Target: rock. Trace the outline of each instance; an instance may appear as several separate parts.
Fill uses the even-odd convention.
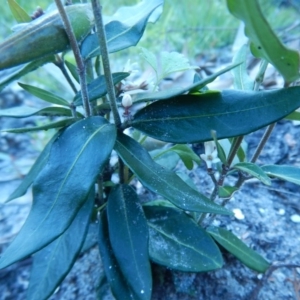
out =
[[[236,208],[232,209],[232,210],[236,219],[241,220],[243,220],[245,217],[241,210],[242,209]]]
[[[296,214],[295,214],[290,217],[290,218],[292,222],[296,223],[300,223],[300,215]]]

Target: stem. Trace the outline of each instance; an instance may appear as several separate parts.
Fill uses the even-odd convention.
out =
[[[260,86],[263,81],[266,69],[268,65],[268,62],[264,60],[262,60],[261,63],[260,68],[257,75],[255,79],[254,90],[256,91],[258,90]]]
[[[214,184],[216,189],[218,190],[218,186],[219,186],[213,171],[210,169],[209,171],[208,169],[208,174],[211,178]],[[210,200],[214,201],[216,197],[215,196],[214,198],[212,193],[211,198]]]
[[[124,168],[125,167],[123,162],[121,158],[119,157],[118,161],[119,167],[119,178],[120,184],[121,184],[125,183],[125,179]]]
[[[97,208],[97,212],[100,212],[106,207],[107,203],[106,201],[105,203],[104,203],[99,207]]]
[[[235,138],[232,146],[230,150],[230,152],[228,156],[227,161],[226,163],[229,168],[230,166],[231,165],[238,150],[243,140],[244,136],[240,136],[236,138]]]
[[[213,171],[214,170],[208,169],[208,174],[211,178],[214,184],[214,189],[210,197],[211,202],[212,201],[216,201],[215,200],[217,197],[219,190],[219,185],[220,179],[217,181]],[[198,224],[200,225],[206,217],[209,214],[207,213],[201,213],[197,221]],[[222,183],[224,180],[223,178]]]
[[[102,14],[102,8],[98,0],[91,0],[92,4],[95,21],[95,26],[96,24],[98,38],[101,51],[102,61],[105,78],[108,94],[109,101],[115,124],[119,128],[121,124],[121,120],[120,118],[116,101],[115,91],[113,82],[112,77],[108,53],[106,37],[103,21]]]
[[[272,123],[274,124],[269,125],[266,130],[257,148],[256,149],[254,154],[250,161],[251,163],[255,163],[257,159],[261,153],[273,130],[276,124],[277,123]],[[239,178],[236,184],[235,185],[238,189],[242,186],[247,179],[247,176],[246,176],[241,173],[240,172]],[[224,206],[229,202],[230,198],[224,200],[221,205]]]
[[[257,159],[261,153],[272,132],[276,124],[277,123],[272,123],[274,124],[269,125],[266,130],[260,142],[259,143],[258,147],[257,147],[253,156],[250,161],[251,163],[255,163]]]
[[[215,201],[219,194],[219,187],[223,185],[227,174],[230,168],[229,169],[230,164],[227,165],[223,165],[222,167],[222,171],[220,177],[218,181],[212,178],[215,186],[210,198],[211,201]],[[236,138],[233,147],[230,153],[233,153],[237,151],[243,139],[243,136]],[[198,220],[198,224],[201,224],[205,218],[208,214],[207,213],[203,213]],[[234,155],[232,154],[232,159],[230,154],[227,160],[227,162],[231,164],[234,157]],[[208,223],[208,224],[211,223],[216,216],[216,214],[212,214]],[[221,205],[224,206],[225,200],[224,200]],[[226,203],[229,201],[231,197],[229,197]],[[210,174],[209,175],[212,177]]]
[[[54,63],[61,71],[64,76],[72,89],[76,95],[77,91],[78,92],[76,87],[65,67],[65,64],[62,58],[58,55],[56,55],[56,59]]]
[[[221,174],[219,179],[217,183],[215,183],[215,186],[210,198],[213,201],[217,198],[219,187],[223,185],[228,171],[230,166],[231,165],[238,150],[243,140],[244,136],[240,136],[236,138],[235,138],[229,153],[226,163],[226,165],[223,165],[222,173]]]
[[[63,5],[61,1],[62,0],[55,0],[56,4],[62,20],[64,27],[69,39],[71,47],[73,51],[77,66],[81,89],[81,92],[84,110],[85,110],[86,117],[92,116],[91,115],[91,110],[88,95],[87,85],[86,78],[86,71],[85,64],[82,58],[79,47],[70,22]]]
[[[230,167],[239,149],[244,138],[244,136],[240,136],[235,138],[232,145],[225,165],[223,165],[223,169],[220,177],[218,181],[215,185],[214,189],[211,195],[210,200],[215,201],[218,195],[219,187],[223,185],[227,174]],[[255,162],[257,158],[262,150],[270,135],[275,124],[271,124],[268,128],[259,145],[256,150],[251,162]],[[260,68],[255,80],[254,90],[258,90],[260,86],[263,81],[265,73],[268,63],[264,59],[261,63]],[[241,173],[240,176],[235,186],[239,189],[241,187],[247,178]],[[198,221],[198,225],[203,221],[207,214],[202,214]],[[231,196],[223,201],[221,205],[224,206],[228,203],[231,198]],[[214,219],[215,215],[211,215],[211,221]]]
[[[254,163],[257,159],[266,143],[275,125],[276,124],[273,124],[268,127],[257,148],[256,149],[254,154],[250,162]],[[268,62],[264,60],[262,60],[259,71],[257,75],[255,80],[255,84],[253,89],[257,91],[263,81]],[[230,166],[243,140],[243,136],[236,138],[232,147],[227,161],[227,165]],[[246,180],[248,178],[241,173],[240,172],[239,178],[235,186],[239,189],[243,184]],[[224,200],[221,205],[224,206],[229,202],[231,197],[228,197],[230,198]]]
[[[73,102],[71,104],[70,102],[70,107],[73,118],[77,118],[76,111],[76,107]]]

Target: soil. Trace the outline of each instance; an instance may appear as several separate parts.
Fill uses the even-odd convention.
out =
[[[244,217],[217,217],[214,221],[215,225],[225,227],[241,238],[244,242],[263,256],[274,265],[274,271],[264,275],[258,274],[243,265],[231,255],[224,251],[224,268],[208,273],[186,273],[174,271],[152,264],[154,281],[153,294],[153,300],[165,299],[170,300],[182,300],[203,299],[216,300],[223,299],[236,300],[261,299],[265,300],[272,299],[282,300],[293,299],[300,299],[300,267],[300,255],[299,251],[300,243],[300,225],[299,186],[274,179],[272,186],[268,187],[255,180],[250,180],[234,196],[227,206],[230,209],[239,209]],[[4,205],[5,199],[16,187],[36,158],[39,152],[32,143],[32,136],[25,134],[1,134],[0,149],[0,253],[4,251],[24,222],[30,209],[31,201],[31,192],[20,198]],[[71,272],[50,300],[112,299],[107,286],[102,284],[104,276],[97,247],[95,246],[81,254]],[[259,164],[271,164],[276,163],[300,166],[300,130],[299,126],[289,121],[281,121],[276,126],[267,145],[259,159]],[[31,259],[29,258],[0,271],[0,300],[22,300],[26,298],[26,290],[29,280]],[[34,101],[27,95],[17,90],[6,90],[1,99],[1,108],[26,105],[28,101]],[[211,190],[212,185],[207,176],[204,165],[196,168],[189,175],[198,186],[205,187],[206,193]],[[33,119],[13,119],[1,118],[1,128],[25,126]],[[249,135],[246,139],[248,147],[247,153],[250,158],[264,130]],[[194,145],[194,149],[200,153],[204,145]],[[229,181],[234,182],[237,178],[231,177]]]

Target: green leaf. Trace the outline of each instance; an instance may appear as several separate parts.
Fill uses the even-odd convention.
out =
[[[159,140],[175,143],[191,143],[212,140],[211,134],[211,130],[215,131],[219,139],[243,135],[247,134],[283,118],[300,106],[300,87],[291,87],[291,88],[260,92],[248,91],[225,90],[220,93],[208,93],[197,95],[183,95],[168,99],[157,101],[143,108],[137,112],[129,123],[129,125],[149,136]]]
[[[78,74],[77,67],[68,61],[66,60],[64,61],[68,69],[73,77],[78,83],[80,82]]]
[[[219,143],[223,150],[224,150],[225,156],[226,157],[231,153],[236,143],[236,141],[240,138],[238,137],[234,138],[232,138],[219,140]],[[233,165],[242,161],[245,161],[246,155],[243,149],[244,146],[245,148],[246,143],[243,139],[242,144],[239,148],[237,153],[234,157],[233,161],[231,165]],[[225,163],[227,163],[227,158],[226,158]],[[224,163],[222,160],[221,161]]]
[[[240,61],[244,62],[235,68],[234,68],[232,72],[234,77],[234,87],[235,89],[244,90],[253,90],[254,86],[254,81],[249,78],[247,71],[247,63],[246,65],[247,60],[247,56],[249,49],[248,45],[244,44],[239,50],[236,54],[233,59],[233,63],[242,62]]]
[[[219,197],[222,198],[227,198],[231,197],[234,192],[238,190],[238,188],[230,186],[219,186]]]
[[[169,75],[175,72],[180,72],[200,68],[197,66],[191,66],[188,60],[183,54],[176,52],[167,52],[163,51],[162,53],[161,51],[161,78],[167,77]]]
[[[176,145],[172,147],[171,146],[171,151],[173,151],[177,153],[178,154],[188,170],[192,170],[194,165],[193,162],[196,162],[199,166],[201,163],[201,161],[198,155],[196,155],[194,151],[189,147],[186,145]]]
[[[59,133],[56,133],[47,144],[46,146],[40,154],[28,173],[14,192],[10,195],[6,201],[7,202],[8,202],[16,198],[23,196],[27,191],[27,190],[42,170],[46,164],[48,160],[51,148]]]
[[[69,107],[69,102],[64,99],[52,93],[40,88],[25,84],[21,83],[18,84],[23,88],[23,89],[27,91],[31,94],[47,102],[54,104],[65,106]]]
[[[297,51],[288,48],[282,44],[267,22],[261,10],[257,0],[242,0],[238,1],[232,0],[227,0],[227,5],[230,12],[236,17],[245,23],[245,33],[251,41],[251,51],[254,56],[262,58],[266,60],[274,66],[282,75],[287,82],[291,82],[299,78],[299,55]]]
[[[31,18],[21,6],[14,0],[7,0],[8,4],[13,15],[15,19],[18,23],[24,23],[31,22],[32,20]]]
[[[146,27],[148,21],[152,21],[149,19],[156,9],[163,4],[163,0],[154,0],[150,1],[143,1],[134,6],[124,7],[119,8],[117,12],[106,20],[105,28],[107,40],[107,46],[110,53],[119,51],[135,45],[138,43],[142,36]],[[100,55],[100,51],[98,38],[96,34],[94,34],[87,37],[83,43],[81,49],[82,56],[87,59]]]
[[[143,59],[147,61],[148,63],[157,74],[158,70],[158,66],[156,57],[154,53],[147,49],[142,47],[139,47],[139,48],[141,51],[140,55],[141,55]]]
[[[167,99],[174,96],[180,95],[186,92],[186,89],[180,88],[174,88],[165,90],[153,92],[147,92],[137,93],[132,95],[133,103],[145,102],[158,100]]]
[[[292,113],[285,117],[285,119],[291,120],[300,121],[300,113],[298,110],[293,112]]]
[[[263,183],[267,185],[271,185],[271,181],[269,177],[266,174],[263,169],[256,165],[257,164],[245,162],[240,162],[242,163],[238,163],[233,166],[234,169],[237,169],[250,175],[258,179]]]
[[[141,206],[138,197],[133,188],[127,185],[117,185],[110,191],[107,207],[107,211],[109,230],[109,235],[114,254],[116,258],[122,273],[128,284],[138,299],[151,299],[152,283],[152,278],[148,252],[148,226]]]
[[[43,130],[48,130],[54,128],[59,128],[68,126],[72,124],[78,120],[73,118],[67,118],[69,119],[65,119],[58,121],[52,122],[45,125],[38,126],[32,127],[17,128],[9,129],[5,129],[0,131],[1,132],[20,133],[36,131]]]
[[[100,103],[102,104],[93,107],[93,114],[95,115],[99,115],[104,116],[110,112],[111,111],[110,106],[110,104],[106,102],[104,103]]]
[[[247,144],[244,139],[242,142],[242,143],[239,148],[235,157],[233,161],[233,165],[234,164],[238,162],[243,162],[246,160],[246,156]],[[227,139],[220,141],[220,142],[226,150],[227,151],[227,155],[230,153],[236,142],[236,139],[238,139],[238,136],[237,138]]]
[[[33,61],[19,68],[0,81],[0,91],[1,91],[8,85],[12,82],[33,71],[46,64],[55,60],[55,58],[52,54],[51,56],[47,56],[43,58],[36,60]],[[1,58],[0,61],[1,63]]]
[[[190,218],[183,212],[173,208],[158,206],[144,206],[145,214],[148,222],[150,238],[149,245],[149,253],[152,260],[169,268],[182,271],[198,272],[209,271],[221,268],[223,264],[223,260],[219,249],[210,236]]]
[[[97,78],[93,80],[90,84],[87,85],[89,97],[89,101],[94,101],[102,97],[107,93],[107,89],[104,75],[102,75]],[[118,73],[114,73],[112,74],[113,84],[117,84],[118,83],[130,75],[130,73],[124,72],[120,72]],[[78,106],[83,104],[82,103],[82,99],[81,92],[79,91],[74,98],[74,105]]]
[[[0,116],[3,117],[20,118],[24,118],[35,115],[44,116],[72,116],[72,112],[69,108],[54,106],[50,106],[45,108],[39,109],[41,108],[26,107],[20,106],[22,107],[14,107],[6,109],[0,110]],[[83,116],[81,113],[77,112],[77,117],[82,118]]]
[[[287,165],[265,165],[261,167],[262,169],[268,176],[277,178],[300,185],[300,168],[298,167],[291,166]]]
[[[44,248],[33,255],[33,263],[30,276],[30,280],[27,295],[27,299],[36,300],[48,299],[67,275],[73,266],[80,251],[87,233],[87,230],[89,226],[90,217],[93,207],[95,194],[92,187],[92,191],[83,205],[78,212],[68,229],[60,236]]]
[[[229,252],[235,256],[244,264],[248,267],[260,273],[264,273],[268,269],[270,265],[265,259],[246,245],[232,233],[224,229],[215,227],[208,227],[207,231],[215,240]]]
[[[216,146],[217,151],[218,155],[217,156],[221,161],[224,164],[226,164],[227,160],[227,156],[222,144],[222,141],[224,141],[224,140],[218,141],[216,133],[213,129],[211,132],[211,135]]]
[[[69,61],[66,60],[64,61],[68,69],[75,80],[79,83],[80,83],[79,77],[78,74],[78,70],[76,66],[69,62]],[[95,78],[89,73],[91,72],[87,72],[86,75],[86,79],[88,83],[92,81]]]
[[[51,106],[40,110],[37,114],[37,115],[44,116],[67,116],[71,117],[73,116],[72,112],[70,108],[60,107],[55,106]],[[84,115],[79,112],[76,112],[76,117],[80,119],[80,118],[84,118]]]
[[[106,210],[101,213],[99,224],[99,249],[106,277],[110,285],[111,290],[113,294],[116,299],[133,299],[133,293],[121,272],[120,268],[113,253],[113,250],[110,242],[109,235],[107,215]]]
[[[177,176],[174,172],[164,168],[153,161],[148,152],[137,142],[131,138],[123,134],[118,134],[117,140],[115,145],[115,149],[124,162],[133,172],[145,187],[156,193],[160,194],[163,197],[171,202],[178,207],[184,210],[222,214],[231,214],[231,212],[224,208],[212,202],[208,198],[194,190]]]
[[[188,92],[192,93],[197,92],[197,93],[201,90],[208,84],[212,82],[219,76],[231,70],[239,65],[241,63],[237,63],[237,64],[232,65],[221,70],[220,71],[186,87],[182,88],[174,88],[156,92],[147,92],[139,93],[132,95],[133,101],[134,103],[141,102],[157,100],[169,99],[169,98],[184,94],[184,93]],[[213,91],[207,91],[207,93],[217,93],[219,92]]]
[[[70,225],[75,216],[84,203],[87,196],[112,151],[112,148],[115,142],[115,127],[107,122],[104,118],[96,116],[79,121],[63,130],[52,146],[48,162],[33,184],[33,204],[29,215],[24,225],[16,237],[1,257],[0,262],[0,268],[4,268],[17,261],[39,250],[47,245],[63,233]]]
[[[189,146],[185,145],[176,145],[163,151],[162,152],[160,155],[172,151],[178,154],[178,155],[183,162],[185,166],[188,170],[192,170],[194,165],[193,163],[194,161],[198,164],[201,164],[201,161],[198,155],[196,155],[192,149]],[[155,161],[156,159],[158,157],[155,157]]]
[[[156,74],[156,82],[158,83],[164,78],[171,74],[176,72],[180,72],[199,68],[196,66],[191,66],[188,61],[188,60],[183,54],[176,52],[165,52],[165,51],[160,54],[160,61],[158,62],[154,54],[150,51],[145,48],[140,47],[141,52],[141,56],[149,63],[154,70]]]
[[[151,201],[144,203],[143,202],[143,206],[157,206],[170,207],[176,209],[176,206],[175,206],[170,202],[164,199],[159,199]]]
[[[175,169],[176,166],[180,160],[180,158],[176,152],[168,151],[162,151],[158,149],[157,149],[149,152],[149,153],[155,162],[160,165],[167,169],[171,170]]]
[[[13,67],[25,63],[53,54],[59,53],[69,49],[69,40],[67,36],[60,16],[57,10],[51,10],[51,11],[32,21],[25,26],[20,30],[11,35],[0,44],[0,50],[1,54],[0,61],[0,70]],[[78,42],[82,41],[85,36],[89,33],[93,25],[93,16],[92,9],[90,4],[78,4],[74,5],[70,5],[65,7],[76,38]]]

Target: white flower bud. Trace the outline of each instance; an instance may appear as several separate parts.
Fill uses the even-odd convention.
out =
[[[131,107],[133,103],[131,95],[127,93],[124,93],[122,100],[122,106],[125,108]]]

